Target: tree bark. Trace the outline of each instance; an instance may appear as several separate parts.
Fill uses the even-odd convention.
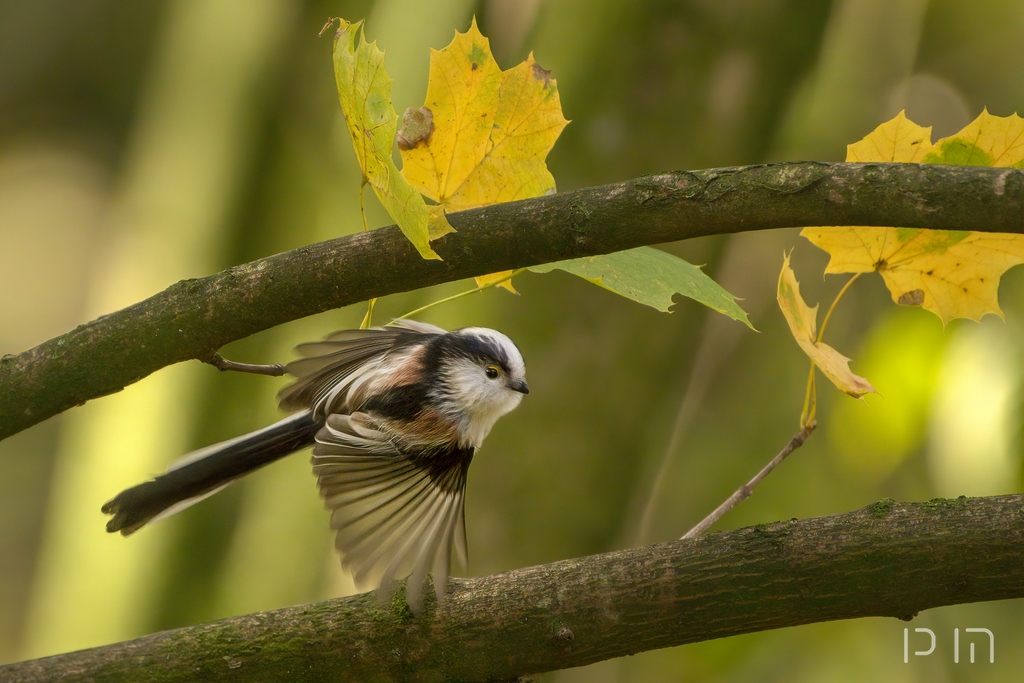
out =
[[[451,214],[450,221],[459,231],[432,243],[444,261],[424,261],[394,226],[316,244],[244,264],[204,278],[181,281],[149,299],[93,321],[20,354],[0,357],[0,440],[78,404],[119,390],[164,366],[190,359],[209,359],[222,345],[288,321],[371,298],[492,272],[707,235],[783,227],[825,225],[886,225],[1015,233],[1024,232],[1024,170],[1014,169],[910,164],[856,164],[801,162],[658,174],[624,182]]]
[[[643,651],[756,631],[841,619],[882,616],[909,620],[921,610],[945,605],[1024,597],[1024,494],[903,504],[886,499],[853,513],[777,523],[533,567],[470,580],[453,580],[449,597],[439,607],[430,596],[422,618],[409,614],[401,591],[386,605],[368,594],[249,615],[153,634],[136,640],[0,667],[0,680],[21,683],[40,681],[262,681],[275,680],[442,681],[511,680],[524,675],[576,666]]]

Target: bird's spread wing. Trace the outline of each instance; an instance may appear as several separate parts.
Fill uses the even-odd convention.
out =
[[[333,409],[339,409],[349,387],[366,373],[374,371],[381,360],[391,352],[423,341],[424,337],[446,333],[443,329],[428,324],[412,321],[400,320],[386,327],[360,330],[346,330],[333,333],[322,341],[302,344],[295,348],[303,357],[286,365],[287,372],[297,378],[295,382],[282,390],[278,396],[281,409],[292,411],[312,408],[314,413],[322,417]]]
[[[403,453],[385,433],[375,428],[372,418],[360,412],[350,415],[332,414],[317,435],[312,461],[326,508],[331,511],[331,526],[336,532],[336,546],[341,553],[343,565],[351,571],[358,585],[377,585],[385,592],[391,590],[394,580],[410,576],[407,586],[407,601],[413,611],[418,612],[422,605],[423,585],[427,572],[432,571],[435,591],[439,601],[443,599],[450,570],[451,551],[454,544],[462,562],[466,562],[464,495],[467,472],[474,450],[454,447],[445,451],[430,453]]]

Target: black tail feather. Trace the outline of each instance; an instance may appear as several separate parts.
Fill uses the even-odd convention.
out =
[[[185,456],[170,467],[166,473],[121,492],[101,508],[102,512],[112,516],[105,526],[108,532],[119,532],[127,536],[175,506],[181,509],[215,492],[232,481],[252,471],[312,444],[321,424],[314,419],[310,411],[302,411],[261,430],[205,448]]]

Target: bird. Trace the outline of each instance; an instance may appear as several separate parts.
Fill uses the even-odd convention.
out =
[[[350,571],[358,587],[375,587],[381,600],[391,595],[400,579],[408,577],[405,599],[414,615],[422,612],[424,584],[430,571],[438,604],[445,599],[453,546],[463,566],[468,563],[464,506],[468,467],[498,418],[514,410],[529,391],[522,354],[509,337],[491,328],[469,327],[450,331],[422,322],[399,320],[383,327],[336,331],[320,341],[297,346],[299,357],[284,367],[296,380],[278,393],[279,406],[292,414],[266,428],[191,452],[170,465],[165,473],[125,490],[102,506],[101,511],[110,516],[105,529],[128,536],[151,522],[169,516],[216,493],[245,474],[312,445],[312,467],[333,531],[342,566]]]

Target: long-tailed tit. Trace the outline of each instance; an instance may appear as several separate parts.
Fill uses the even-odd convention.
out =
[[[287,365],[285,370],[298,379],[279,393],[280,407],[296,413],[264,429],[195,451],[172,464],[165,474],[121,492],[101,508],[111,516],[106,530],[128,536],[147,523],[176,512],[212,494],[244,474],[313,444],[312,464],[344,565],[352,572],[358,585],[376,585],[389,592],[395,580],[409,576],[406,599],[415,613],[421,609],[425,575],[431,569],[437,600],[444,599],[453,543],[463,563],[467,560],[464,514],[464,494],[469,463],[498,418],[514,409],[528,391],[523,358],[514,343],[499,331],[472,327],[449,332],[431,325],[403,320],[390,327],[336,332],[322,341],[298,346],[302,358]]]

